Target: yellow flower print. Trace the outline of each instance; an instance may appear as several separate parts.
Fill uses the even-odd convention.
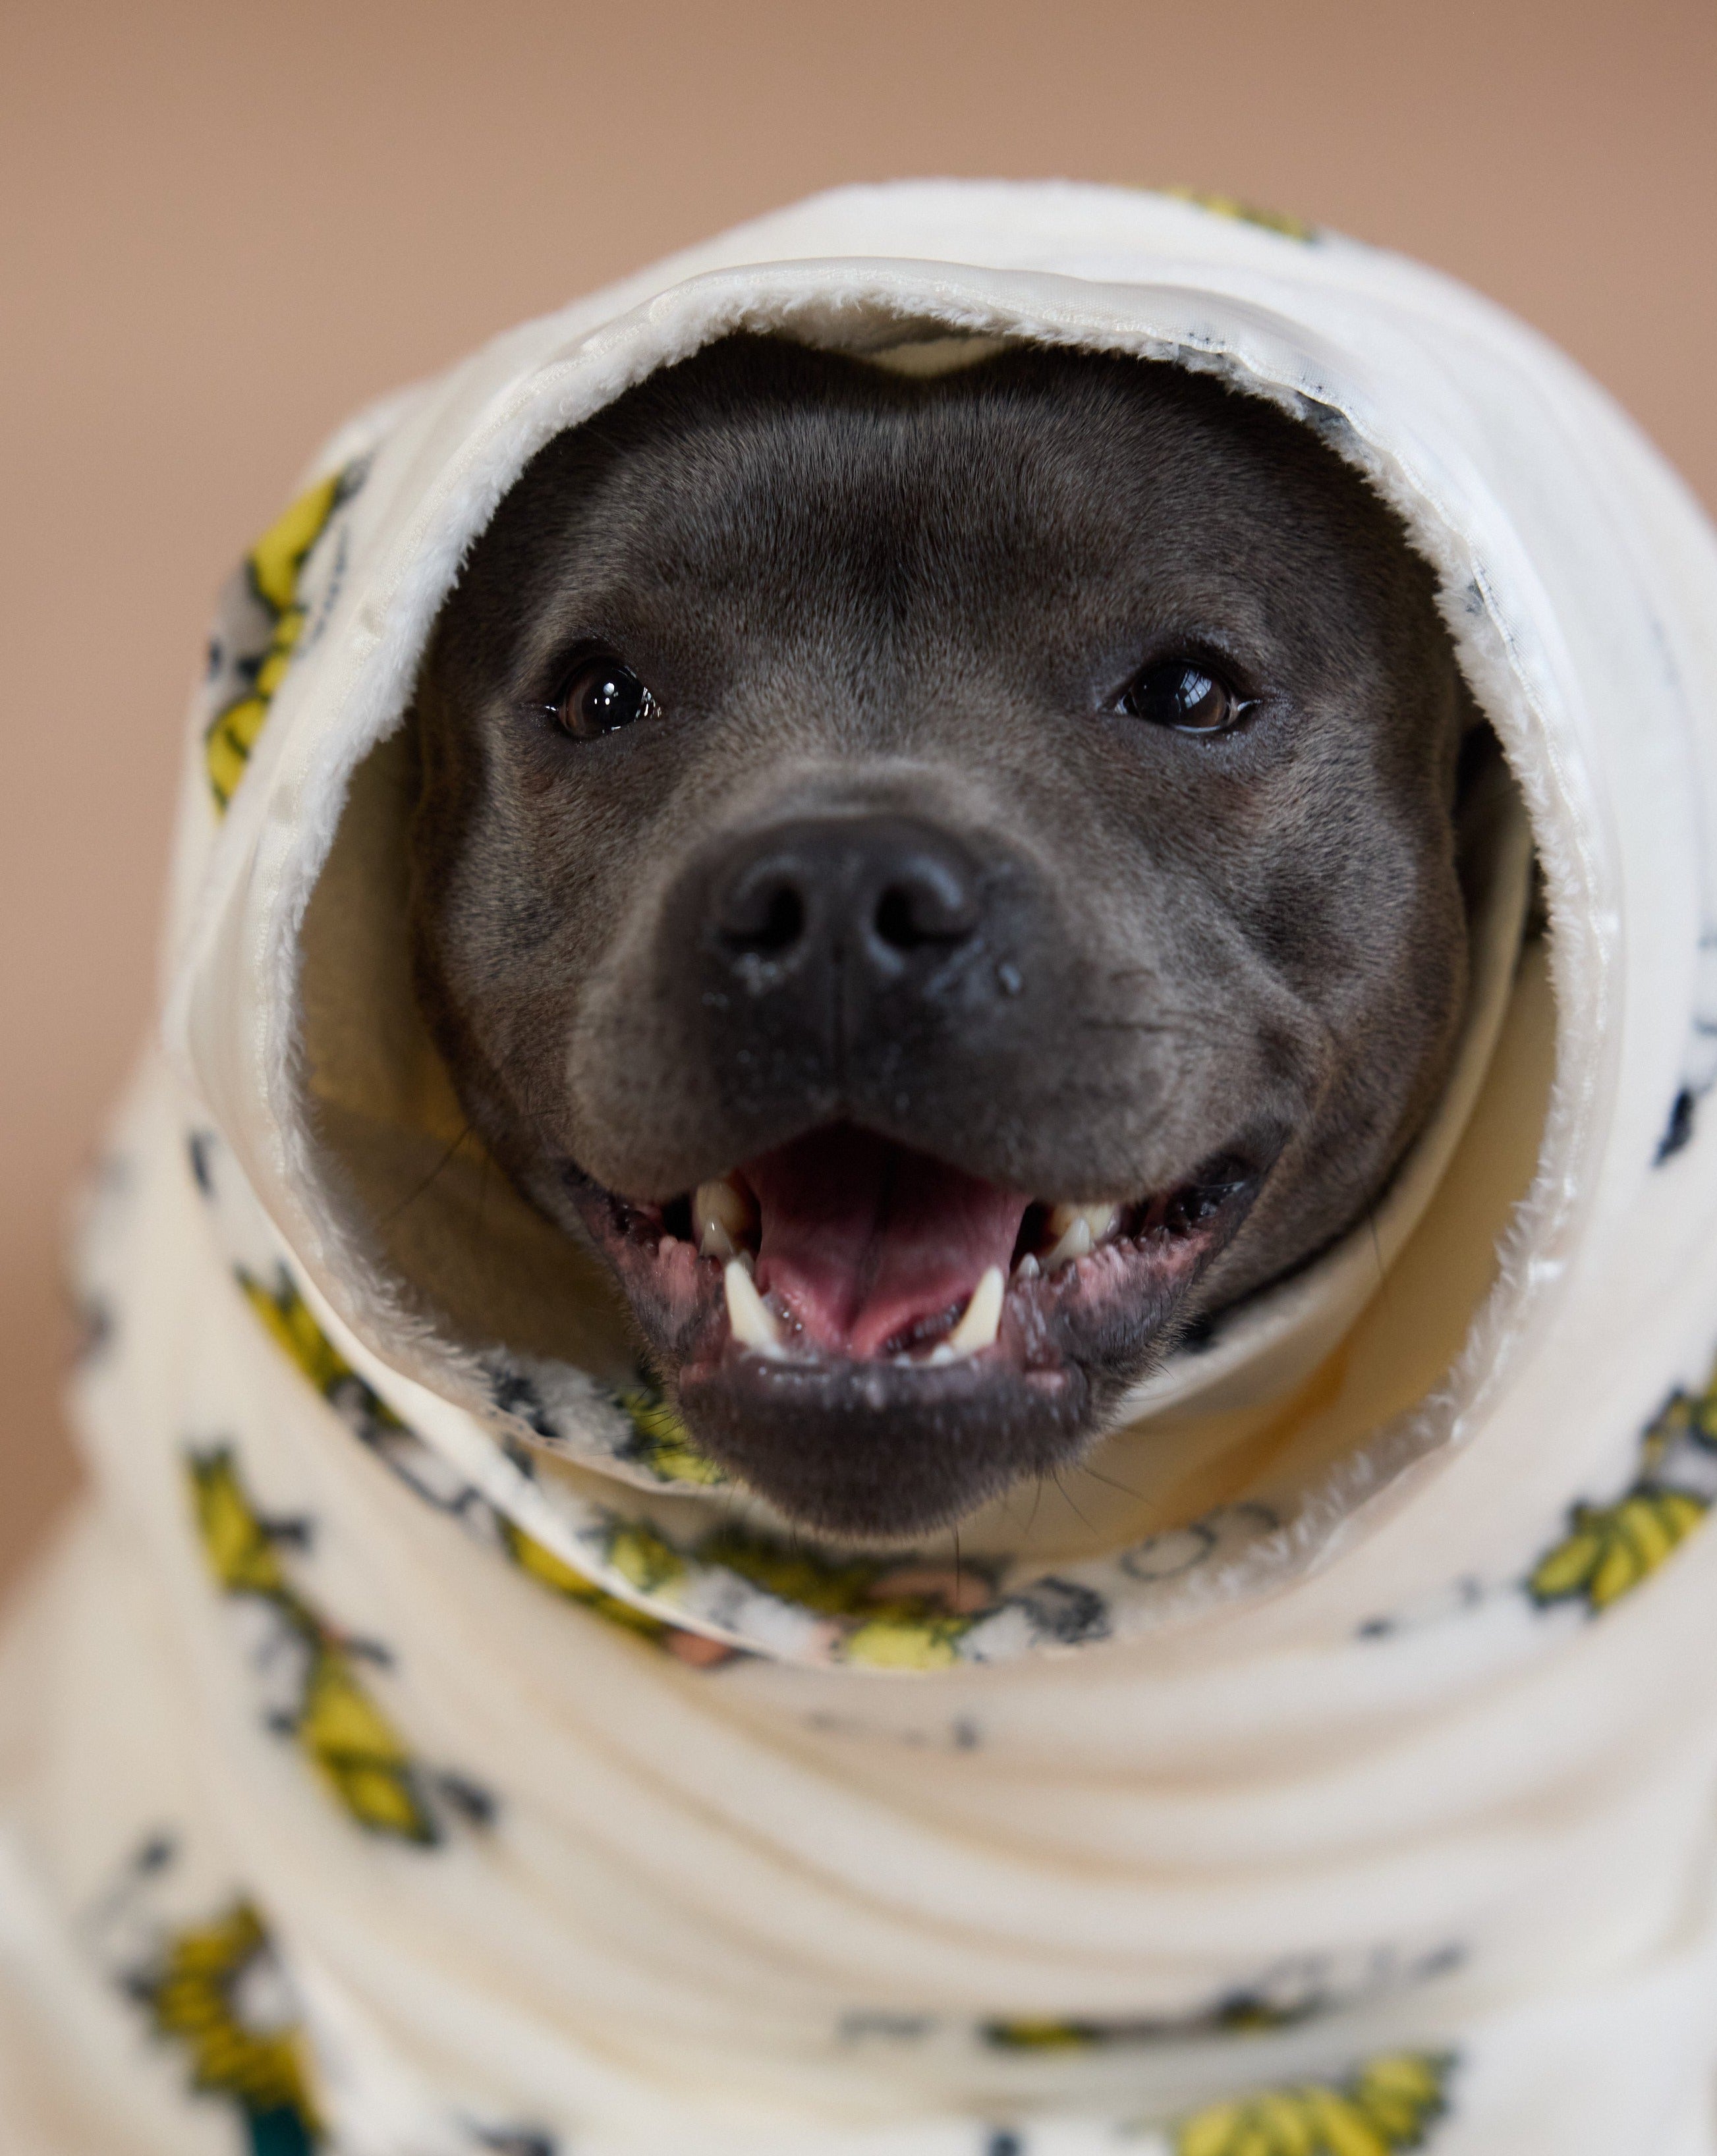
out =
[[[731,1531],[712,1536],[699,1547],[702,1560],[729,1571],[784,1602],[827,1615],[848,1614],[865,1604],[882,1568],[872,1561],[845,1562],[821,1556],[808,1548],[790,1548],[761,1537]]]
[[[984,2040],[995,2048],[1011,2051],[1080,2051],[1099,2048],[1105,2043],[1106,2033],[1099,2025],[1065,2020],[1021,2018],[985,2023],[981,2029]]]
[[[1317,2083],[1261,2092],[1205,2108],[1180,2122],[1173,2133],[1173,2156],[1387,2156],[1424,2146],[1428,2131],[1447,2108],[1447,2085],[1452,2062],[1449,2058],[1407,2052],[1375,2058],[1341,2084]]]
[[[210,1570],[223,1594],[258,1600],[274,1614],[282,1645],[296,1650],[296,1694],[280,1722],[349,1816],[371,1831],[424,1845],[440,1838],[409,1752],[360,1679],[351,1647],[291,1584],[280,1554],[280,1528],[270,1528],[249,1499],[229,1446],[190,1455],[188,1463],[196,1523]]]
[[[412,1759],[401,1740],[357,1677],[348,1653],[324,1638],[316,1641],[306,1679],[296,1732],[298,1743],[327,1782],[337,1799],[352,1817],[369,1830],[392,1837],[424,1844],[437,1839],[434,1824],[417,1791]]]
[[[664,1482],[709,1487],[725,1486],[728,1479],[719,1466],[696,1446],[676,1411],[658,1392],[640,1388],[619,1395],[619,1404],[630,1421],[635,1435],[623,1456],[644,1466]]]
[[[1173,198],[1190,203],[1212,214],[1262,228],[1302,243],[1312,243],[1317,237],[1315,228],[1295,216],[1259,208],[1226,193],[1202,192],[1185,187],[1173,187],[1164,191]]]
[[[661,1535],[640,1522],[617,1524],[609,1531],[605,1553],[607,1560],[629,1584],[642,1594],[657,1594],[679,1582],[686,1570],[685,1561]]]
[[[275,1541],[253,1510],[244,1491],[230,1450],[223,1449],[192,1458],[191,1472],[197,1523],[207,1561],[218,1586],[228,1594],[252,1594],[272,1598],[289,1592],[285,1574]]]
[[[414,1446],[419,1440],[333,1347],[284,1269],[271,1288],[240,1267],[235,1270],[238,1284],[266,1331],[304,1377],[364,1440],[398,1466],[386,1442],[399,1440]],[[516,1567],[551,1592],[655,1643],[691,1666],[712,1667],[733,1658],[733,1648],[650,1616],[609,1593],[503,1516],[493,1514],[501,1547]],[[212,1508],[202,1527],[211,1563],[229,1592],[270,1592],[264,1578],[285,1585],[277,1553],[241,1503],[236,1506],[218,1477],[199,1484],[198,1505]],[[614,1532],[609,1558],[643,1591],[652,1591],[676,1576],[683,1563],[658,1537],[635,1527]],[[399,1810],[397,1788],[384,1803],[382,1784],[367,1772],[346,1779],[347,1792],[368,1791],[376,1816]],[[234,1568],[239,1551],[259,1571],[241,1584]],[[665,1444],[669,1434],[663,1424],[658,1430]],[[218,1535],[220,1556],[210,1540]]]
[[[1604,1610],[1647,1580],[1709,1513],[1717,1487],[1717,1368],[1697,1395],[1678,1389],[1642,1435],[1637,1478],[1618,1499],[1606,1506],[1578,1502],[1570,1508],[1568,1532],[1539,1562],[1526,1582],[1527,1591],[1540,1606],[1581,1600],[1594,1615]]]
[[[310,2090],[302,2036],[295,2017],[277,2010],[270,2014],[258,1998],[267,1988],[257,1979],[272,1974],[272,1949],[260,1919],[249,1902],[239,1901],[212,1922],[170,1937],[157,1965],[139,1976],[135,1985],[158,2034],[186,2051],[195,2089],[229,2099],[243,2112],[257,2156],[308,2156],[321,2142],[321,2130]]]
[[[517,1568],[552,1592],[590,1610],[619,1627],[632,1631],[693,1668],[712,1668],[735,1658],[738,1650],[722,1641],[671,1625],[614,1596],[511,1522],[503,1519],[500,1523],[504,1544]]]
[[[294,501],[254,545],[245,558],[244,571],[251,590],[273,624],[268,644],[257,660],[244,693],[228,703],[212,721],[205,737],[205,759],[217,810],[224,813],[244,773],[275,693],[284,678],[305,625],[305,611],[298,603],[299,578],[305,562],[337,508],[354,489],[355,477],[350,469],[329,475]]]
[[[699,1563],[724,1568],[784,1602],[828,1618],[847,1620],[840,1650],[841,1660],[868,1668],[923,1671],[948,1667],[959,1659],[959,1645],[995,1599],[994,1582],[975,1566],[902,1564],[897,1560],[834,1559],[730,1531],[711,1537],[697,1549]]]
[[[341,1356],[322,1331],[290,1276],[282,1269],[272,1289],[240,1267],[234,1270],[240,1289],[266,1330],[316,1389],[331,1405],[360,1414],[373,1425],[398,1430],[404,1425],[374,1391]]]
[[[1601,1611],[1648,1578],[1709,1509],[1705,1500],[1678,1490],[1637,1486],[1619,1502],[1611,1507],[1575,1507],[1569,1535],[1545,1557],[1530,1577],[1529,1591],[1540,1604],[1584,1597],[1594,1612]]]
[[[511,1521],[501,1520],[501,1530],[506,1551],[519,1570],[561,1598],[598,1611],[614,1622],[650,1639],[658,1639],[666,1628],[661,1620],[609,1594],[591,1578],[567,1563]]]
[[[886,1611],[857,1625],[846,1639],[843,1659],[851,1665],[871,1668],[924,1671],[950,1667],[959,1660],[959,1642],[971,1628],[972,1619],[962,1617],[925,1618]]]
[[[960,1643],[996,1600],[995,1580],[984,1566],[831,1558],[727,1530],[707,1537],[689,1553],[676,1548],[646,1522],[615,1518],[608,1525],[601,1558],[642,1595],[682,1590],[694,1570],[727,1573],[770,1597],[839,1625],[841,1660],[874,1670],[921,1671],[946,1668],[959,1660]],[[720,1640],[638,1609],[554,1553],[468,1486],[452,1496],[418,1464],[423,1443],[335,1348],[284,1267],[271,1285],[237,1266],[237,1282],[259,1321],[299,1372],[358,1435],[415,1489],[470,1521],[480,1512],[513,1564],[542,1587],[650,1641],[690,1666],[707,1670],[733,1659],[737,1650]],[[666,1481],[709,1484],[720,1474],[696,1451],[673,1409],[660,1395],[641,1390],[620,1399],[640,1440],[640,1457]],[[266,1535],[244,1542],[242,1520],[235,1514],[224,1530],[272,1579],[285,1581]],[[228,1591],[269,1593],[260,1578]]]
[[[1117,2046],[1154,2042],[1170,2037],[1273,2031],[1307,2020],[1329,2003],[1319,1994],[1276,2001],[1250,1991],[1232,1993],[1211,2008],[1177,2018],[1103,2021],[1020,2018],[993,2020],[979,2025],[983,2041],[997,2049],[1030,2051],[1100,2050]]]

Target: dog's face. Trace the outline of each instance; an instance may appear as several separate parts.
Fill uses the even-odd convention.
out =
[[[763,339],[739,338],[658,375],[540,454],[502,505],[445,609],[419,682],[413,928],[419,996],[475,1127],[524,1194],[605,1255],[698,1443],[798,1521],[844,1535],[901,1535],[959,1517],[1009,1485],[1077,1458],[1120,1395],[1194,1320],[1298,1265],[1363,1214],[1429,1108],[1447,1067],[1464,996],[1466,940],[1450,817],[1464,703],[1426,571],[1381,504],[1301,425],[1205,377],[1124,359],[1019,350],[925,381]]]

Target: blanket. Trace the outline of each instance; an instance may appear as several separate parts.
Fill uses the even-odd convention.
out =
[[[12,1612],[0,1656],[0,2136],[20,2156],[1711,2156],[1717,2038],[1717,546],[1695,505],[1639,432],[1569,361],[1492,305],[1421,265],[1234,204],[1078,185],[929,182],[841,191],[753,223],[521,329],[357,418],[320,454],[224,596],[188,732],[158,1029],[116,1122],[77,1239],[85,1341],[74,1399],[90,1491]],[[703,1457],[649,1377],[600,1270],[517,1200],[471,1139],[412,1001],[405,936],[407,714],[426,637],[465,552],[533,452],[649,373],[738,328],[887,358],[966,338],[1068,345],[1210,372],[1308,426],[1391,504],[1435,574],[1448,635],[1508,767],[1461,839],[1473,916],[1473,1004],[1447,1097],[1365,1230],[1188,1342],[1126,1401],[1084,1478],[902,1551],[838,1548],[798,1536]]]

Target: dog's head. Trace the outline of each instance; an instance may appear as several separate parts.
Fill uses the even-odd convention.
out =
[[[1187,1324],[1299,1265],[1359,1217],[1387,1179],[1444,1078],[1464,999],[1466,938],[1449,814],[1466,705],[1425,568],[1380,501],[1300,424],[1205,377],[1126,359],[1019,349],[926,379],[761,338],[733,338],[655,377],[540,453],[501,506],[445,607],[419,682],[413,921],[419,993],[474,1125],[522,1191],[606,1255],[699,1444],[794,1518],[841,1534],[900,1535],[959,1517],[1015,1481],[1068,1462]]]

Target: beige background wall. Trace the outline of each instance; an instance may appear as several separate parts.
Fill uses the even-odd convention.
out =
[[[796,194],[848,179],[924,172],[1050,174],[1226,190],[1416,253],[1477,283],[1567,346],[1622,398],[1717,506],[1717,0],[877,0],[834,8],[810,0],[463,0],[76,3],[6,0],[0,6],[0,1572],[13,1565],[71,1484],[55,1397],[66,1346],[56,1255],[65,1197],[146,1023],[179,717],[213,588],[274,509],[318,436],[357,402],[645,259]]]

